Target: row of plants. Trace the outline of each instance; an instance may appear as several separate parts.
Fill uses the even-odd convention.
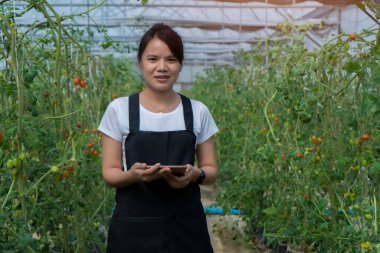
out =
[[[0,52],[0,240],[0,252],[104,252],[107,227],[114,206],[113,191],[107,188],[101,179],[101,151],[100,136],[96,130],[100,119],[108,103],[118,96],[124,95],[141,88],[140,76],[136,76],[133,65],[125,59],[108,56],[92,56],[87,53],[88,49],[94,45],[91,41],[91,31],[79,30],[64,24],[69,20],[74,20],[79,16],[86,15],[91,11],[65,16],[59,15],[46,0],[39,1],[17,1],[25,3],[24,7],[16,7],[12,1],[1,1],[0,10],[1,43]],[[36,13],[43,17],[28,27],[18,26],[17,19],[31,12]],[[115,46],[108,36],[101,46],[105,48]],[[103,1],[90,10],[102,5]]]
[[[238,54],[234,65],[216,67],[208,70],[204,76],[198,78],[197,85],[187,94],[206,102],[220,129],[216,137],[220,173],[218,179],[222,188],[217,204],[225,209],[232,208],[240,209],[248,226],[248,240],[260,235],[269,247],[285,247],[291,252],[380,252],[379,212],[380,180],[380,32],[377,27],[354,34],[339,34],[316,50],[306,50],[302,40],[310,27],[292,25],[286,23],[279,25],[284,41],[265,40],[251,51]],[[366,5],[358,5],[365,10]]]
[[[279,28],[283,31],[284,42],[265,41],[252,51],[237,55],[235,66],[223,66],[210,69],[205,76],[198,79],[196,87],[189,92],[189,96],[206,101],[221,131],[216,137],[220,169],[219,180],[223,188],[218,200],[220,205],[226,208],[240,208],[252,234],[261,234],[269,246],[287,245],[288,250],[330,252],[379,252],[379,206],[378,202],[380,170],[380,99],[379,34],[376,29],[363,31],[359,34],[339,34],[316,51],[305,50],[302,41],[308,28],[282,24]],[[100,174],[100,141],[96,128],[107,104],[117,96],[128,94],[141,88],[140,78],[136,76],[132,65],[123,58],[92,56],[85,50],[93,42],[83,39],[83,32],[64,25],[65,20],[71,20],[90,11],[69,16],[60,16],[46,0],[26,1],[26,7],[15,8],[12,1],[0,2],[1,45],[0,50],[0,207],[0,252],[104,252],[107,225],[114,203],[112,190],[105,187]],[[43,18],[27,28],[18,25],[16,19],[32,11],[40,13]],[[108,36],[101,46],[106,48],[114,45]]]

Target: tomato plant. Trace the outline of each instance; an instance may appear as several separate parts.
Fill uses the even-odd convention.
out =
[[[304,48],[303,43],[288,32],[302,29],[284,23],[280,28],[287,33],[288,43],[269,40],[259,44],[252,52],[238,54],[236,65],[215,67],[207,71],[205,76],[198,78],[196,86],[187,94],[207,103],[220,131],[216,136],[216,142],[219,168],[218,181],[223,188],[218,198],[218,204],[225,208],[241,208],[250,229],[246,234],[251,235],[259,231],[268,245],[275,247],[283,243],[296,252],[329,252],[332,248],[336,252],[362,252],[362,245],[380,248],[379,231],[373,217],[379,217],[380,186],[376,183],[380,178],[380,90],[378,86],[380,70],[380,40],[373,39],[378,30],[371,30],[358,34],[340,34],[317,50],[311,51]],[[372,61],[357,59],[363,52],[367,52]]]
[[[104,252],[106,240],[103,230],[108,224],[114,203],[112,190],[105,187],[100,170],[101,166],[99,145],[100,137],[96,132],[100,118],[113,96],[125,96],[141,89],[142,83],[129,60],[110,56],[96,56],[88,54],[86,48],[96,42],[87,41],[83,32],[62,24],[62,20],[78,18],[74,16],[59,16],[47,0],[42,4],[35,4],[24,1],[19,1],[21,7],[14,8],[10,1],[3,1],[0,10],[0,25],[4,47],[0,47],[0,121],[0,252],[90,252],[95,248]],[[19,19],[13,19],[15,13],[19,17],[35,12],[41,15],[41,25],[32,26],[27,28],[17,23]],[[86,155],[82,148],[91,143],[90,155]],[[93,89],[77,89],[89,86]]]

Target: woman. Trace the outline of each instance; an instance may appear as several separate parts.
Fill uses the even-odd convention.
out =
[[[103,134],[102,139],[103,151],[102,176],[107,185],[116,188],[116,207],[112,217],[108,234],[107,252],[157,253],[206,253],[213,252],[207,228],[206,220],[200,198],[199,184],[211,184],[215,182],[217,174],[216,156],[213,136],[218,130],[216,125],[206,106],[198,101],[192,100],[175,92],[173,86],[177,79],[182,67],[183,57],[183,45],[180,36],[168,26],[163,24],[154,24],[143,36],[140,42],[137,56],[139,67],[145,82],[143,91],[130,96],[117,99],[110,103],[98,128]],[[186,165],[185,175],[173,174],[170,167],[164,165]],[[194,165],[195,155],[197,159],[197,166]]]

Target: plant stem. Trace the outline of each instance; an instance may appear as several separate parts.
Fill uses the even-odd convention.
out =
[[[103,1],[99,3],[91,8],[83,12],[71,15],[72,16],[80,16],[86,14],[87,14],[92,11],[104,4],[104,3],[108,1],[109,0],[103,0]]]
[[[12,180],[12,183],[6,196],[4,201],[2,205],[2,208],[1,209],[3,210],[5,206],[9,196],[12,191],[15,181],[16,180]]]
[[[266,104],[264,108],[264,114],[269,127],[270,131],[272,135],[272,136],[277,144],[281,146],[283,146],[278,140],[275,135],[273,129],[273,128],[270,122],[267,114],[267,110],[268,106],[275,97],[277,93],[277,88],[274,93],[267,103]]]
[[[66,114],[58,116],[54,116],[48,117],[44,119],[39,122],[38,122],[34,125],[30,126],[30,127],[24,129],[28,129],[36,126],[37,125],[44,123],[46,121],[54,119],[62,119],[69,116],[77,113],[83,110],[81,109],[78,110],[67,114]]]
[[[9,25],[9,26],[11,34],[11,65],[16,81],[17,89],[18,103],[19,101],[18,112],[17,137],[17,142],[18,152],[21,153],[22,149],[22,145],[23,131],[22,118],[24,109],[23,88],[22,80],[21,79],[18,72],[17,59],[17,55],[16,38],[17,36],[16,31],[13,23]]]
[[[374,212],[374,234],[377,235],[378,233],[378,214],[376,194],[374,192],[373,196],[373,200]]]
[[[52,172],[49,168],[49,171],[48,171],[43,175],[39,178],[39,180],[30,187],[24,194],[27,195],[35,188],[37,188],[38,184],[47,176]]]

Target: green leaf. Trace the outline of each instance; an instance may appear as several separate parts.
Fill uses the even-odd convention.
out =
[[[362,10],[365,11],[366,7],[365,6],[362,2],[358,1],[357,0],[356,5],[357,7]]]
[[[142,0],[142,5],[144,5],[148,4],[149,0]]]
[[[374,163],[370,168],[368,172],[369,175],[372,176],[380,171],[380,163]]]
[[[355,227],[352,225],[348,225],[344,227],[343,230],[346,234],[352,234],[356,232]]]
[[[111,46],[112,46],[113,42],[112,41],[108,41],[107,43],[102,44],[102,48],[105,49],[106,49]]]
[[[272,216],[276,214],[277,213],[277,209],[273,206],[268,208],[267,208],[262,211],[267,215]]]
[[[318,204],[319,208],[322,210],[323,210],[327,207],[328,203],[328,201],[324,199],[321,199],[319,203]]]
[[[373,79],[375,84],[380,85],[380,67],[378,64],[373,70]]]
[[[352,158],[350,157],[340,157],[337,159],[337,163],[339,167],[344,167],[348,165],[350,163],[352,163]]]
[[[361,70],[361,66],[359,62],[347,62],[344,67],[344,69],[348,71],[350,73],[359,72]]]

